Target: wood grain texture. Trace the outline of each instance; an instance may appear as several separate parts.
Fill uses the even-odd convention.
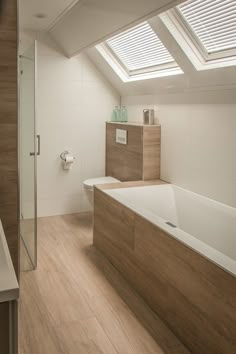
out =
[[[143,180],[152,180],[160,177],[160,163],[161,131],[161,127],[159,126],[143,126]]]
[[[18,233],[18,218],[17,209],[18,205],[17,184],[17,120],[17,0],[9,0],[4,3],[3,10],[0,20],[0,50],[1,54],[0,61],[0,215],[6,236],[14,266],[18,275],[19,254]]]
[[[106,126],[106,175],[115,177],[121,181],[130,181],[141,180],[156,179],[160,177],[160,126],[148,126],[131,124],[107,123]],[[128,141],[126,145],[116,143],[116,129],[124,129],[127,131]]]
[[[124,247],[122,242],[115,238],[115,234],[108,224],[103,227],[107,218],[107,213],[100,214],[98,211],[101,207],[102,202],[109,212],[109,216],[113,214],[117,224],[123,221],[115,211],[118,204],[120,209],[122,205],[96,187],[94,206],[94,245],[105,255],[147,302],[152,308],[168,325],[172,330],[189,349],[193,354],[229,354],[236,353],[236,278],[231,275],[161,230],[157,227],[136,214],[133,220],[133,227],[129,225],[128,234],[133,229],[133,235],[134,249]]]
[[[134,249],[134,221],[135,213],[128,209],[123,208],[122,204],[114,203],[111,199],[112,208],[107,208],[106,201],[106,195],[103,193],[97,193],[96,197],[100,207],[96,211],[97,216],[96,223],[100,224],[100,220],[103,220],[103,215],[106,215],[106,223],[98,225],[97,224],[98,228],[103,229],[103,233],[107,231],[107,237],[112,238],[111,241],[117,244],[117,248],[120,245],[133,249]]]
[[[20,354],[102,354],[190,354],[185,348],[153,311],[148,307],[140,296],[131,288],[127,282],[105,257],[92,246],[92,221],[91,214],[77,214],[44,218],[39,219],[38,270],[21,274],[21,288],[19,324],[20,334],[19,338]]]
[[[17,194],[17,0],[6,0],[3,5],[0,17],[0,110],[0,218],[2,222],[15,270],[18,276],[19,253],[18,236],[18,220],[17,207],[18,203]],[[0,349],[1,353],[6,354],[9,352],[8,347],[9,343],[8,306],[7,302],[0,305]]]
[[[138,181],[119,182],[117,183],[103,184],[97,185],[94,187],[102,190],[111,189],[116,189],[129,188],[143,186],[147,186],[164,184],[168,183],[162,180],[158,179],[157,180],[153,180],[143,181],[144,180]]]
[[[21,238],[20,243],[20,271],[29,271],[33,270],[33,266],[31,261],[27,252],[24,244]]]
[[[0,352],[4,354],[8,354],[9,352],[9,304],[7,303],[0,303]]]
[[[106,124],[106,175],[114,177],[122,181],[135,180],[142,180],[142,166],[143,162],[142,155],[142,126],[125,126],[121,124]],[[123,129],[127,130],[128,138],[128,145],[116,144],[116,129]]]

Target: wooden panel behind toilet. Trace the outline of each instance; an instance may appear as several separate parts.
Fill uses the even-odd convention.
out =
[[[151,126],[147,126],[140,124],[106,122],[106,175],[114,177],[122,181],[128,181],[145,180],[158,179],[160,176],[160,143],[161,131],[160,126],[156,125]],[[122,129],[127,131],[127,144],[120,144],[116,142],[116,129]]]

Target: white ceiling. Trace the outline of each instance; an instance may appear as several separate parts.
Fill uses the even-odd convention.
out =
[[[141,22],[147,18],[154,16],[154,14],[160,13],[184,1],[185,0],[88,0],[19,0],[19,27],[22,32],[49,32],[50,34],[59,45],[68,57],[72,57],[90,46],[100,42],[112,35]]]
[[[185,0],[20,0],[20,29],[26,31],[40,32],[48,30],[51,36],[68,57],[75,55],[80,51],[93,45],[93,44],[102,40],[113,33],[120,33],[122,28],[131,27],[135,21],[140,22],[143,18],[147,19],[152,11],[159,12],[183,2]],[[198,91],[217,89],[225,89],[229,90],[236,87],[236,72],[235,67],[231,67],[197,72],[185,53],[158,17],[156,16],[149,21],[153,28],[158,29],[158,36],[184,72],[185,74],[160,78],[127,83],[124,84],[94,47],[87,51],[89,56],[105,77],[121,95],[158,94]],[[33,16],[36,14],[44,14],[48,17],[44,19],[38,19]]]
[[[21,30],[28,30],[36,32],[46,30],[48,29],[64,15],[73,5],[80,0],[19,0],[19,25]],[[36,14],[42,14],[47,16],[40,19],[35,17]]]
[[[68,57],[74,56],[85,49],[94,45],[113,35],[121,32],[151,17],[179,4],[185,0],[81,0],[72,8],[74,9],[70,11],[51,29],[50,34],[65,52]]]

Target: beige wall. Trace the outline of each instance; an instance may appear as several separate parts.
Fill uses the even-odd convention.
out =
[[[83,181],[88,178],[105,176],[105,121],[109,119],[114,106],[119,104],[120,97],[89,60],[86,55],[82,54],[76,57],[69,59],[62,55],[53,42],[45,37],[44,40],[38,40],[38,53],[37,110],[37,123],[38,133],[41,137],[41,154],[38,158],[38,216],[46,216],[82,212],[90,209],[86,194],[83,187]],[[71,170],[63,170],[60,155],[64,150],[69,150],[76,158]]]
[[[232,94],[230,91],[220,92],[215,91],[211,93],[192,94],[182,97],[177,94],[173,95],[155,96],[124,96],[121,101],[128,106],[129,121],[142,121],[142,108],[155,108],[156,121],[160,123],[162,131],[161,136],[161,178],[184,188],[231,206],[236,208],[236,161],[235,157],[236,147],[236,105],[226,103]],[[217,102],[217,95],[221,104],[213,103],[213,101]]]

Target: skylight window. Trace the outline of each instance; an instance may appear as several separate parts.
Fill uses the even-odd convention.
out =
[[[216,53],[224,56],[226,51],[229,51],[231,55],[235,55],[236,43],[236,0],[190,0],[176,7],[179,12],[206,52],[209,55]]]
[[[197,70],[204,70],[220,68],[236,65],[236,0],[189,0],[164,13],[159,15],[162,22],[167,28],[187,56],[191,61]]]
[[[149,24],[145,22],[141,25],[120,35],[118,35],[106,41],[107,44],[114,53],[124,65],[128,71],[138,70],[147,68],[168,63],[173,63],[174,61],[173,57],[171,56]]]
[[[131,81],[151,78],[182,73],[182,70],[178,66],[174,59],[158,37],[156,33],[148,23],[145,22],[140,25],[136,26],[131,29],[124,32],[109,39],[102,44],[97,46],[98,50],[122,79],[124,81]]]

